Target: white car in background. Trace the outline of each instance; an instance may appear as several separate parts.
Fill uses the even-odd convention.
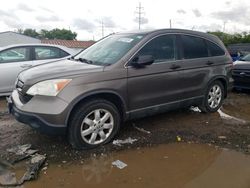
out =
[[[15,82],[16,78],[20,72],[33,66],[46,63],[68,58],[76,54],[78,52],[66,47],[57,45],[39,44],[20,44],[18,45],[13,45],[0,48],[0,96],[5,96],[11,93],[15,86]]]

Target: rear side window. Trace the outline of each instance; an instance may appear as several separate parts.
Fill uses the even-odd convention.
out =
[[[70,55],[70,54],[62,50],[60,50],[60,57],[63,58],[61,57],[65,57],[69,55]]]
[[[211,56],[218,56],[225,55],[225,51],[222,49],[217,45],[209,41],[206,41],[207,43],[208,48]]]
[[[208,51],[204,39],[192,36],[184,35],[181,36],[182,40],[183,51],[184,59],[188,59],[197,58],[208,57]]]
[[[35,58],[36,60],[53,59],[64,57],[68,55],[69,55],[69,54],[58,48],[54,47],[35,47]]]
[[[30,60],[30,49],[25,47],[16,47],[18,48],[13,48],[0,52],[0,63],[17,62],[22,61],[26,61]]]
[[[165,36],[160,36],[156,38],[153,39],[149,42],[138,52],[137,56],[144,55],[152,55],[155,61],[154,62],[154,63],[166,61],[171,61],[176,59],[176,36],[174,35],[163,35]]]

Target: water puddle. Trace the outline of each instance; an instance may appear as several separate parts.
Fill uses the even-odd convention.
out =
[[[87,188],[104,187],[114,188],[121,187],[134,187],[138,188],[143,187],[169,187],[173,188],[177,187],[194,188],[206,187],[235,188],[244,188],[250,187],[250,156],[245,155],[234,151],[220,149],[207,145],[178,143],[180,144],[174,144],[162,145],[150,148],[139,148],[132,150],[122,151],[106,155],[94,156],[92,158],[76,162],[68,162],[49,165],[47,170],[41,171],[38,181],[26,182],[23,187],[29,188],[52,187],[89,187]],[[119,168],[111,164],[118,159],[120,164],[126,164],[123,168]],[[17,170],[15,174],[20,174],[21,170]]]

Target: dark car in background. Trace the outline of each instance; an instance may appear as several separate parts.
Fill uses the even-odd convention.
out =
[[[223,43],[216,37],[209,34],[193,31],[173,29],[164,29],[160,30],[131,32],[113,34],[96,43],[73,58],[35,67],[22,72],[18,77],[16,87],[8,101],[10,110],[17,120],[39,130],[51,133],[63,133],[68,135],[69,141],[73,147],[79,149],[96,147],[112,140],[117,133],[121,125],[125,121],[167,111],[173,109],[187,107],[193,105],[198,106],[204,112],[215,112],[221,107],[223,100],[227,95],[227,91],[231,85],[232,60]]]
[[[233,72],[232,77],[233,75],[234,83],[234,87],[236,90],[245,89],[250,90],[250,54],[244,56],[234,63]]]

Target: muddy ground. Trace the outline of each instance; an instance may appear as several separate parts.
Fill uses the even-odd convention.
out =
[[[231,116],[244,120],[226,119],[221,118],[219,113],[205,114],[190,110],[184,110],[174,111],[138,120],[125,123],[115,139],[125,139],[129,137],[138,139],[139,140],[132,145],[128,145],[121,147],[114,146],[110,143],[100,148],[86,151],[74,151],[67,142],[67,138],[62,136],[51,136],[40,133],[31,128],[16,121],[12,116],[7,113],[6,103],[4,98],[1,99],[0,108],[0,154],[2,158],[9,157],[5,149],[21,144],[32,144],[32,146],[40,151],[40,153],[47,153],[48,159],[54,161],[71,159],[76,160],[84,158],[92,154],[104,153],[115,150],[119,150],[134,147],[140,147],[158,144],[170,143],[179,141],[184,142],[188,142],[212,144],[218,146],[232,149],[246,153],[250,152],[250,93],[236,93],[234,92],[229,94],[228,98],[225,101],[222,110],[225,113]],[[144,129],[151,134],[137,130],[134,126]]]
[[[47,163],[51,165],[71,164],[87,162],[94,157],[109,155],[111,153],[117,153],[132,150],[138,150],[149,147],[154,148],[160,145],[172,144],[176,143],[181,144],[201,144],[201,147],[226,148],[235,151],[240,152],[245,155],[250,153],[250,93],[240,93],[232,92],[225,101],[220,113],[204,114],[196,111],[198,110],[181,110],[175,111],[125,123],[115,139],[126,139],[130,137],[138,140],[132,144],[126,144],[122,146],[118,146],[111,143],[96,149],[84,151],[79,151],[73,150],[67,142],[67,138],[62,136],[50,136],[42,134],[27,126],[17,122],[14,118],[7,113],[6,103],[4,98],[0,99],[0,158],[9,160],[9,154],[6,150],[14,146],[22,144],[32,144],[32,147],[39,150],[39,153],[47,155]]]

